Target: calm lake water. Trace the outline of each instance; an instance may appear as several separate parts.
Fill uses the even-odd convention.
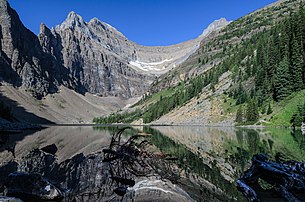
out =
[[[166,126],[162,127],[139,127],[134,129],[150,134],[149,141],[159,148],[162,152],[169,153],[178,158],[177,164],[182,168],[190,171],[215,184],[231,196],[239,195],[236,190],[234,182],[240,175],[244,171],[249,167],[252,155],[259,153],[266,153],[272,157],[279,155],[287,159],[293,159],[299,161],[305,161],[305,136],[299,132],[293,133],[288,129],[250,129],[223,127],[224,128],[214,127],[176,126]],[[15,147],[16,158],[26,155],[30,151],[35,148],[40,148],[52,144],[56,144],[58,148],[57,156],[59,161],[63,161],[79,153],[89,154],[93,152],[99,151],[109,145],[112,135],[119,127],[67,126],[53,126],[37,132],[31,133],[3,135],[0,144],[0,159],[1,163],[7,162],[13,158],[12,154],[5,149]]]

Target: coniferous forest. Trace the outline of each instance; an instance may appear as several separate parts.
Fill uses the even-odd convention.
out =
[[[305,79],[304,54],[305,48],[304,44],[305,36],[304,22],[305,18],[305,14],[303,5],[300,5],[298,12],[291,14],[275,24],[270,30],[253,36],[251,40],[252,44],[247,44],[246,47],[248,53],[254,52],[246,63],[244,70],[240,69],[239,83],[255,77],[255,86],[247,92],[240,84],[233,96],[237,99],[237,104],[247,103],[253,106],[253,102],[257,102],[257,107],[252,107],[251,111],[248,105],[246,112],[246,120],[252,122],[257,120],[257,116],[258,108],[263,106],[267,100],[269,103],[266,113],[268,114],[273,113],[269,102],[271,101],[279,102],[294,92],[297,92],[304,89]],[[294,122],[294,124],[299,125],[303,121],[304,117],[303,117]],[[252,113],[252,118],[248,115]],[[236,117],[240,121],[243,119]],[[237,116],[241,116],[240,112]]]

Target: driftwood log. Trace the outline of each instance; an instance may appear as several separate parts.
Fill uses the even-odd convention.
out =
[[[268,191],[270,192],[277,193],[278,196],[290,202],[301,201],[305,200],[305,162],[297,162],[292,160],[288,161],[280,161],[282,160],[273,161],[269,160],[266,154],[258,154],[253,156],[252,160],[252,164],[250,168],[237,180],[237,187],[249,201],[260,201],[259,191],[262,188],[259,184],[259,180],[263,181],[271,187]]]
[[[131,136],[125,141],[122,140],[122,135],[125,130],[130,128],[128,127],[122,129],[113,135],[109,148],[103,150],[104,156],[103,162],[109,163],[109,170],[112,180],[116,183],[117,187],[114,191],[118,196],[124,196],[127,192],[128,187],[133,187],[135,183],[134,177],[149,177],[155,175],[173,182],[177,181],[179,177],[179,172],[175,172],[172,162],[177,159],[166,154],[159,152],[152,152],[147,149],[152,146],[147,139],[147,135],[135,134]]]

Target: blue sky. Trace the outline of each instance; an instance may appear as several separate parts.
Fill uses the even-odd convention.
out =
[[[18,12],[21,19],[27,28],[28,28],[38,35],[40,22],[44,22],[48,27],[52,27],[62,22],[71,10],[79,14],[87,21],[94,17],[96,17],[105,22],[115,27],[131,40],[143,45],[169,45],[195,38],[212,22],[217,19],[224,17],[230,20],[234,20],[264,6],[276,1],[277,0],[181,0],[8,0],[12,7]]]

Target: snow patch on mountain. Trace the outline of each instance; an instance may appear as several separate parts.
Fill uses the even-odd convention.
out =
[[[159,66],[165,63],[170,62],[174,59],[165,59],[165,60],[158,62],[150,62],[150,63],[137,61],[130,61],[129,64],[140,69],[144,71],[161,71],[165,69],[167,67],[163,66],[162,68],[156,66]]]

